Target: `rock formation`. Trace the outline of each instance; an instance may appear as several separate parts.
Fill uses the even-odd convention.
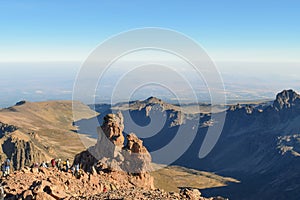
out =
[[[0,143],[2,147],[2,149],[0,149],[1,159],[3,161],[7,158],[11,159],[12,164],[11,166],[13,170],[21,169],[25,166],[30,166],[32,163],[37,162],[41,163],[41,162],[49,159],[50,157],[36,145],[34,144],[33,140],[37,140],[28,134],[25,134],[17,130],[13,132],[8,134],[1,138]],[[35,138],[38,137],[35,133],[34,135]]]
[[[5,134],[13,132],[17,130],[19,128],[13,125],[11,125],[4,123],[0,122],[0,137],[3,137]]]
[[[295,92],[296,91],[290,90],[285,90],[276,95],[276,99],[273,104],[273,107],[277,110],[279,110],[286,109],[294,107],[300,108],[300,95]]]
[[[77,134],[72,131],[79,130],[72,125],[73,119],[71,116],[71,104],[67,102],[43,102],[39,103],[21,102],[14,106],[7,109],[0,110],[0,117],[3,125],[2,134],[0,141],[1,148],[0,155],[2,160],[8,157],[11,158],[12,167],[16,170],[11,172],[9,176],[0,178],[0,181],[6,194],[6,199],[190,199],[194,197],[197,199],[207,199],[200,196],[200,191],[192,189],[187,189],[183,192],[179,193],[168,193],[158,189],[153,190],[153,179],[148,172],[151,170],[151,156],[141,140],[134,134],[128,134],[125,139],[122,132],[124,128],[123,122],[123,118],[121,114],[111,114],[106,117],[102,126],[98,128],[99,137],[96,145],[85,151],[76,138]],[[64,160],[71,157],[78,152],[82,152],[75,157],[74,163],[81,163],[81,176],[74,176],[71,171],[67,172],[60,171],[55,168],[29,168],[33,163],[45,161],[49,161],[53,158],[61,158]],[[87,118],[95,115],[82,105],[82,111],[78,119]],[[155,106],[152,106],[149,112],[155,111]],[[9,124],[15,124],[11,127]]]
[[[133,185],[145,188],[154,188],[153,179],[148,172],[151,170],[151,156],[147,149],[143,146],[143,142],[133,133],[127,135],[127,142],[124,147],[124,140],[123,132],[124,128],[123,121],[123,117],[121,113],[109,114],[104,117],[104,121],[101,127],[98,128],[98,139],[96,145],[91,147],[86,151],[82,152],[75,157],[74,164],[80,163],[81,167],[86,171],[91,172],[94,170],[97,172],[102,171],[116,172],[116,174],[129,173],[130,175],[128,178]]]
[[[102,126],[101,127],[101,128],[106,136],[114,145],[122,147],[122,146],[124,143],[124,138],[123,134],[124,126],[123,122],[124,120],[122,115],[119,111],[117,114],[109,114],[104,117],[104,121]]]
[[[89,196],[118,189],[122,189],[133,187],[133,185],[129,182],[126,174],[118,174],[118,176],[114,176],[111,174],[104,173],[96,174],[88,174],[82,171],[80,178],[74,176],[70,173],[60,171],[56,168],[32,168],[24,167],[21,171],[17,171],[1,181],[6,194],[6,199],[18,199],[15,197],[20,196],[24,199],[67,199],[71,197],[76,197]]]
[[[49,161],[53,158],[69,159],[73,158],[75,154],[85,149],[82,143],[83,138],[79,139],[78,134],[74,132],[77,131],[77,127],[73,125],[72,101],[29,102],[21,101],[14,106],[7,108],[0,109],[0,165],[8,157],[11,161],[11,171],[18,170],[26,166],[30,166],[34,163],[40,163],[43,161]],[[77,108],[77,119],[88,118],[96,115],[97,113],[89,109],[89,107],[80,103],[75,103]]]
[[[6,178],[2,178],[2,185],[6,195],[5,199],[11,200],[22,199],[52,200],[59,199],[71,200],[88,199],[167,199],[180,199],[203,200],[226,200],[220,197],[214,198],[207,198],[201,197],[201,193],[196,189],[184,189],[179,193],[172,192],[168,193],[158,189],[152,190],[136,187],[130,183],[129,175],[125,174],[105,173],[94,174],[82,172],[81,176],[79,178],[72,175],[72,173],[62,172],[55,168],[30,168],[26,167],[21,170],[15,172]]]
[[[151,171],[151,165],[150,167],[151,160],[151,156],[147,149],[143,146],[143,142],[133,133],[127,135],[127,144],[123,149],[123,154],[125,162],[124,161],[121,168],[128,172],[139,173],[145,173]]]

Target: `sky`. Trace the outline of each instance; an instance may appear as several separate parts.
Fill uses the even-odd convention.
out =
[[[199,43],[215,61],[275,62],[300,62],[300,2],[296,0],[248,0],[240,1],[236,0],[188,1],[167,1],[154,0],[150,1],[138,0],[125,1],[119,0],[106,1],[102,0],[77,1],[63,0],[34,1],[0,0],[0,62],[78,61],[82,62],[96,46],[106,39],[121,32],[136,28],[151,27],[161,27],[175,30],[187,35]]]
[[[33,101],[39,101],[53,99],[71,99],[74,81],[77,73],[83,63],[98,45],[113,36],[132,29],[148,27],[157,27],[169,29],[182,33],[198,43],[216,64],[222,75],[229,97],[238,99],[247,98],[273,98],[279,90],[292,88],[300,91],[298,84],[300,80],[300,0],[213,0],[209,1],[205,0],[182,1],[174,0],[127,0],[79,0],[75,1],[67,0],[43,0],[43,1],[0,0],[0,68],[2,76],[0,80],[1,91],[0,96],[0,107],[11,105],[19,100],[26,99]]]

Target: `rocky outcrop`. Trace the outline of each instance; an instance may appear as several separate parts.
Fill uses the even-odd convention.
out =
[[[129,173],[129,180],[133,185],[145,188],[154,188],[153,179],[148,172],[151,170],[151,156],[141,140],[133,133],[127,135],[127,142],[125,146],[123,132],[124,128],[123,121],[123,117],[121,113],[109,114],[104,117],[104,121],[101,127],[98,128],[98,139],[96,145],[91,147],[87,150],[75,156],[74,163],[75,164],[79,163],[84,170],[88,172],[97,172],[125,173]]]
[[[228,112],[243,112],[250,115],[251,114],[252,114],[254,110],[255,110],[253,106],[249,105],[241,106],[243,105],[238,104],[237,105],[233,105],[229,107]]]
[[[160,189],[152,190],[144,190],[136,188],[133,189],[120,190],[116,190],[105,193],[98,194],[91,197],[80,198],[76,197],[75,198],[71,198],[72,200],[87,199],[119,199],[130,200],[135,199],[152,200],[157,199],[172,200],[176,199],[187,200],[229,200],[221,197],[218,197],[206,198],[192,193],[196,190],[190,189],[186,189],[186,191],[191,193],[186,194],[180,193],[170,192],[166,192]]]
[[[289,153],[296,157],[300,157],[300,134],[291,134],[293,135],[289,135],[279,136],[277,139],[277,149],[279,149],[281,154],[284,155]]]
[[[101,128],[106,136],[114,145],[122,147],[124,142],[123,129],[124,131],[124,124],[123,122],[124,120],[122,115],[119,111],[117,114],[109,114],[104,117],[104,121],[102,126],[101,127]]]
[[[125,174],[118,174],[118,176],[112,176],[112,174],[103,173],[97,174],[88,174],[82,171],[80,177],[76,177],[69,173],[60,171],[56,168],[33,168],[31,169],[26,167],[21,170],[15,172],[9,176],[2,179],[2,185],[4,186],[4,190],[6,194],[6,199],[18,199],[15,197],[20,196],[24,199],[67,199],[71,197],[80,197],[89,196],[105,192],[133,187],[133,186],[128,180],[128,176]]]
[[[296,91],[290,90],[285,90],[276,95],[276,99],[273,104],[273,107],[277,110],[287,109],[296,108],[300,109],[300,95],[295,92]]]
[[[16,106],[20,106],[26,103],[26,101],[24,100],[22,100],[18,102],[14,105]]]
[[[14,132],[15,131],[19,128],[13,125],[11,125],[4,123],[0,122],[0,137],[3,137],[5,134]]]
[[[5,199],[11,200],[20,199],[35,199],[48,200],[63,199],[67,200],[88,199],[163,199],[180,199],[203,200],[226,200],[220,197],[212,198],[206,198],[202,197],[200,191],[196,189],[183,189],[180,193],[170,192],[169,193],[159,189],[151,190],[134,186],[130,181],[130,176],[125,173],[106,173],[102,172],[98,174],[93,174],[82,172],[80,176],[78,177],[73,176],[72,173],[59,171],[57,168],[30,168],[26,167],[21,170],[15,172],[9,176],[1,180],[6,195]]]
[[[122,153],[124,157],[124,161],[127,161],[122,163],[122,169],[123,169],[128,172],[139,173],[146,173],[150,171],[151,171],[151,164],[150,166],[151,160],[151,155],[143,144],[142,140],[139,139],[135,134],[131,133],[131,134],[127,135],[127,145],[123,148],[123,152]]]
[[[15,132],[9,134],[3,137],[0,141],[2,149],[1,153],[0,151],[2,161],[8,157],[11,161],[11,166],[13,170],[17,170],[22,168],[25,166],[29,166],[36,162],[42,163],[41,162],[49,159],[50,157],[34,143],[31,136],[27,134],[25,134],[19,131],[15,131]]]

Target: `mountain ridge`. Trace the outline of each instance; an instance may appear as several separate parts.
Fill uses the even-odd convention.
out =
[[[233,199],[249,199],[266,198],[279,199],[286,198],[295,199],[300,188],[298,180],[300,176],[299,170],[300,134],[300,126],[298,122],[300,118],[300,107],[299,94],[293,90],[285,90],[277,94],[273,103],[259,104],[245,104],[232,105],[225,110],[213,114],[219,115],[225,112],[227,116],[222,134],[215,147],[209,155],[203,159],[198,159],[198,152],[202,141],[210,126],[215,126],[210,112],[199,113],[199,118],[195,117],[195,113],[185,113],[159,99],[152,97],[143,101],[131,102],[127,108],[122,104],[118,104],[114,107],[110,105],[99,107],[95,106],[96,111],[90,111],[89,107],[82,105],[82,118],[74,121],[72,117],[72,105],[64,101],[56,102],[42,102],[38,103],[24,102],[19,105],[0,110],[0,121],[6,126],[14,125],[17,129],[10,132],[5,130],[0,142],[14,141],[13,134],[21,140],[16,143],[24,145],[16,149],[24,149],[33,142],[36,148],[46,155],[65,158],[77,152],[85,147],[75,147],[78,143],[73,139],[79,136],[73,132],[87,133],[82,125],[92,119],[101,122],[101,117],[109,113],[117,111],[125,112],[129,111],[131,117],[140,125],[150,124],[149,117],[159,117],[166,113],[167,120],[160,132],[150,138],[143,138],[144,144],[151,152],[159,149],[172,140],[179,127],[191,122],[200,124],[193,142],[184,154],[171,164],[199,170],[212,171],[227,177],[233,177],[241,181],[241,183],[232,183],[223,188],[203,190],[203,193],[210,196],[217,193]],[[70,141],[76,145],[71,148],[60,142],[61,138],[57,135],[64,137],[71,136]],[[63,149],[68,151],[63,154],[58,155],[54,153]],[[139,136],[147,135],[147,131],[142,131]],[[128,120],[126,115],[124,119],[125,127]],[[130,129],[124,130],[124,134],[129,134]],[[97,127],[88,126],[94,132]],[[4,151],[1,155],[6,154],[13,155]],[[43,157],[38,160],[46,159],[49,157]],[[279,194],[275,191],[283,191]],[[48,146],[43,145],[51,142]],[[21,155],[17,152],[12,154]],[[16,168],[21,167],[15,164]],[[34,160],[29,158],[29,162]]]
[[[12,162],[12,168],[18,175],[14,176],[13,174],[8,184],[13,184],[12,182],[18,177],[22,175],[24,169],[29,177],[39,177],[44,173],[49,173],[46,171],[32,172],[27,168],[36,162],[49,161],[53,158],[60,158],[64,160],[68,158],[72,161],[72,156],[86,149],[81,142],[82,137],[79,137],[77,132],[80,132],[74,121],[72,113],[72,101],[67,101],[32,102],[26,102],[17,103],[17,105],[0,110],[0,120],[3,127],[2,137],[0,140],[0,149],[5,151],[0,151],[0,154],[2,161],[9,157]],[[79,112],[81,112],[82,119],[78,120],[89,119],[100,114],[91,110],[85,105],[79,103]],[[226,180],[219,176],[209,185],[210,187],[227,184]],[[173,169],[167,172],[169,174],[176,174],[178,169]],[[179,186],[184,187],[187,185],[183,181]],[[200,184],[205,184],[205,181],[211,181],[207,178]],[[83,135],[84,139],[89,140],[89,138]],[[26,194],[31,193],[28,190]],[[10,149],[14,149],[14,151],[10,151]],[[164,175],[163,171],[160,175]],[[209,173],[205,176],[209,177]],[[198,178],[202,178],[200,174]]]
[[[221,192],[220,194],[236,199],[249,199],[266,198],[279,199],[286,198],[295,199],[298,190],[295,188],[300,188],[300,183],[298,184],[297,178],[300,174],[296,167],[299,163],[300,131],[300,107],[299,94],[291,89],[279,92],[273,102],[258,104],[242,104],[232,105],[222,112],[226,114],[225,124],[220,138],[211,153],[203,159],[198,159],[198,154],[200,147],[209,127],[214,125],[212,118],[211,112],[199,114],[199,128],[192,143],[186,152],[177,160],[173,164],[189,168],[207,171],[212,171],[223,176],[227,176],[234,177],[242,182],[239,184],[232,184],[225,189],[206,190],[208,196],[216,192]],[[174,123],[177,120],[169,117],[172,115],[168,115],[166,124],[161,131],[151,138],[144,138],[144,143],[151,152],[162,148],[171,141],[176,133],[178,127],[197,119],[192,117],[186,118],[179,123]],[[145,104],[139,109],[128,107],[124,110],[129,112],[132,119],[140,124],[147,121],[147,114],[146,110],[147,106],[153,106],[153,103]],[[162,113],[150,110],[150,115],[155,116],[163,115]],[[181,112],[176,110],[171,110],[166,113]],[[283,191],[280,195],[275,192],[279,190]],[[245,191],[247,187],[252,188],[247,192]],[[162,102],[158,102],[157,106],[161,106]],[[184,116],[190,116],[190,114],[184,114],[180,113]],[[273,187],[266,187],[271,184]],[[222,114],[217,112],[216,115]],[[170,126],[173,122],[174,126]]]

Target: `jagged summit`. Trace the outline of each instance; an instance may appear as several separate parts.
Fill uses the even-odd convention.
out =
[[[245,105],[245,106],[238,104],[237,105],[233,105],[228,108],[227,112],[232,112],[239,111],[244,112],[248,114],[252,114],[255,109],[253,106],[249,105]]]
[[[295,91],[291,89],[287,90],[284,90],[276,95],[276,99],[268,106],[264,106],[261,104],[254,105],[248,104],[242,104],[230,105],[228,109],[227,108],[227,112],[244,111],[248,114],[252,114],[254,110],[261,112],[265,110],[268,111],[277,111],[294,108],[295,109],[300,109],[300,94],[299,94]]]
[[[273,104],[273,106],[276,110],[280,110],[288,108],[296,107],[300,107],[300,95],[293,90],[291,89],[289,90],[284,90],[281,92],[277,94],[276,99]]]

